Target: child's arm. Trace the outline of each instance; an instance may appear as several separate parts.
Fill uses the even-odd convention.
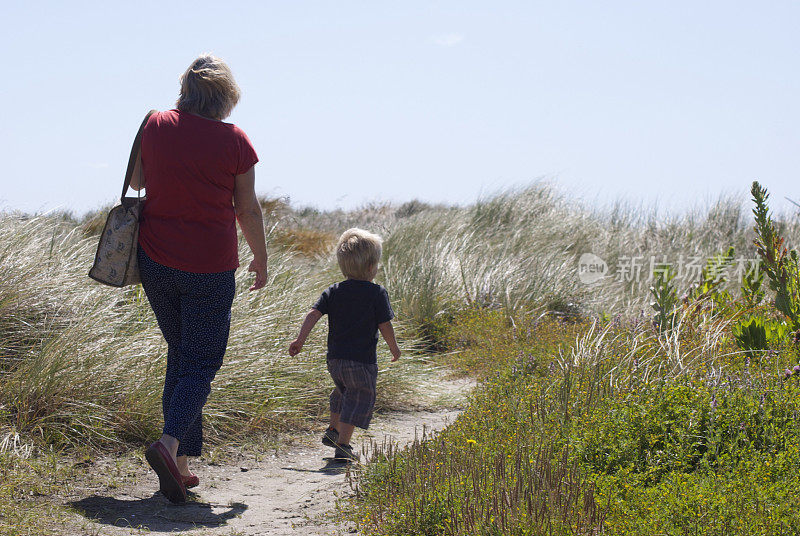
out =
[[[290,344],[289,351],[290,356],[295,356],[300,352],[309,334],[317,322],[322,317],[322,313],[315,309],[312,309],[306,316],[301,326],[300,331],[296,339]]]
[[[378,325],[378,329],[389,347],[391,353],[393,357],[390,361],[394,362],[398,360],[401,354],[400,350],[397,344],[393,327],[391,321],[387,321]]]

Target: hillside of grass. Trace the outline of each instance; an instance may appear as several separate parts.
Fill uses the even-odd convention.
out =
[[[800,424],[800,378],[784,378],[784,369],[798,362],[798,350],[788,346],[757,358],[743,355],[724,331],[707,323],[685,327],[668,341],[653,332],[651,325],[612,321],[578,322],[548,319],[509,322],[504,315],[483,310],[464,316],[452,329],[450,345],[459,350],[458,365],[480,371],[485,380],[475,392],[468,409],[444,432],[399,452],[378,450],[372,464],[356,477],[358,498],[344,507],[364,534],[397,535],[467,534],[760,535],[796,534],[800,519],[796,506],[800,497]]]
[[[86,276],[96,248],[97,217],[89,216],[81,222],[64,216],[26,216],[7,214],[0,216],[0,428],[0,445],[4,437],[21,437],[25,443],[61,447],[79,443],[111,448],[143,444],[159,432],[161,419],[160,394],[167,349],[140,285],[116,289],[97,284]],[[264,202],[271,230],[268,285],[260,292],[247,292],[251,277],[244,269],[237,272],[237,292],[232,313],[231,334],[224,366],[218,374],[207,407],[209,440],[279,432],[309,425],[325,412],[329,387],[324,357],[325,325],[316,330],[302,354],[290,359],[287,350],[302,318],[324,288],[342,277],[330,255],[340,227],[356,216],[342,214],[330,228],[298,225],[279,203]],[[410,359],[382,373],[379,409],[402,407],[412,396],[409,385],[424,385],[425,365]],[[407,337],[400,322],[401,341],[410,355],[415,340],[412,332]],[[245,245],[239,253],[244,267],[250,262]]]
[[[737,234],[706,234],[683,226],[669,232],[686,239],[672,244],[676,251],[724,251],[705,259],[699,281],[681,289],[672,268],[663,267],[652,279],[650,288],[630,301],[649,300],[639,311],[603,313],[610,304],[602,298],[593,314],[559,315],[520,313],[518,308],[479,306],[462,311],[438,331],[450,365],[483,378],[467,409],[446,431],[401,450],[378,448],[371,464],[356,475],[357,499],[342,507],[365,535],[556,535],[579,534],[640,535],[798,535],[800,488],[800,352],[797,341],[800,305],[800,274],[797,257],[783,233],[795,227],[770,218],[763,191],[751,221]],[[760,276],[730,277],[731,245],[751,252],[762,260]],[[626,235],[640,239],[663,231],[626,230]]]
[[[140,285],[114,290],[87,278],[106,213],[105,209],[79,218],[69,214],[0,214],[0,534],[55,534],[63,509],[46,500],[69,486],[73,461],[103,453],[137,451],[160,435],[162,422],[160,397],[167,349]],[[342,230],[356,224],[383,229],[404,207],[368,207],[360,211],[323,213],[312,209],[292,210],[283,200],[262,201],[269,232],[269,277],[265,289],[250,293],[251,276],[242,268],[237,274],[237,290],[232,312],[231,333],[223,367],[216,377],[205,411],[205,438],[209,449],[270,441],[316,426],[327,418],[327,400],[331,386],[325,363],[326,319],[315,329],[301,354],[290,359],[287,345],[296,335],[301,320],[323,289],[342,277],[330,252]],[[425,403],[433,366],[416,354],[416,331],[401,319],[397,323],[398,340],[407,358],[380,372],[377,411],[409,409],[411,403]],[[250,263],[250,254],[241,239],[240,262],[244,266]],[[379,360],[389,362],[388,350],[379,346]]]
[[[720,521],[739,507],[771,531],[793,515],[778,504],[793,500],[794,481],[782,476],[796,460],[795,391],[779,372],[797,361],[790,320],[774,307],[775,291],[766,280],[746,286],[732,272],[735,262],[758,258],[749,200],[732,197],[672,215],[630,206],[591,207],[569,198],[544,182],[459,207],[433,206],[416,201],[398,205],[371,205],[355,211],[327,211],[291,206],[281,199],[264,199],[270,256],[269,282],[263,291],[248,293],[249,275],[238,272],[230,344],[207,406],[209,444],[236,443],[316,425],[325,413],[328,381],[324,365],[324,325],[317,328],[302,353],[291,360],[285,351],[302,317],[322,289],[341,276],[330,253],[340,232],[355,225],[384,235],[384,257],[378,279],[390,291],[405,357],[397,366],[384,367],[379,378],[378,410],[405,408],[427,390],[433,366],[484,380],[463,417],[434,442],[423,442],[367,468],[358,484],[363,502],[352,513],[367,533],[400,534],[410,526],[420,534],[520,534],[571,533],[646,534],[647,524],[660,523],[677,535],[714,518],[705,534],[725,534],[734,529]],[[159,434],[160,394],[166,348],[140,286],[113,290],[87,278],[105,211],[78,218],[68,214],[0,214],[0,496],[0,520],[19,514],[15,502],[43,484],[20,471],[86,448],[109,450],[138,449]],[[578,277],[577,262],[585,252],[604,259],[613,274],[596,284],[586,284]],[[797,218],[790,214],[773,217],[775,231],[792,247],[800,235]],[[710,491],[728,497],[738,487],[752,493],[724,506],[709,500]],[[698,516],[670,526],[663,520],[691,505]],[[660,263],[692,262],[696,271],[673,274]],[[617,276],[633,258],[640,264],[638,276]],[[241,248],[241,265],[249,264],[249,251]],[[382,344],[378,362],[388,361]],[[752,534],[781,534],[754,528]]]

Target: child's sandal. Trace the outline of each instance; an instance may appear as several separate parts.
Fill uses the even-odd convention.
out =
[[[338,439],[339,435],[337,430],[334,428],[328,428],[324,433],[322,437],[322,444],[329,447],[337,448],[338,444]]]

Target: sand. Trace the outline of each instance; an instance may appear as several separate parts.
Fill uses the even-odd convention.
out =
[[[201,460],[192,468],[202,481],[185,505],[172,505],[157,490],[157,479],[139,456],[125,460],[103,459],[94,464],[92,471],[108,471],[108,482],[77,488],[63,502],[74,509],[74,525],[64,528],[64,535],[190,534],[195,535],[320,535],[356,533],[354,525],[336,519],[336,499],[347,500],[353,495],[346,464],[328,462],[323,459],[334,451],[319,442],[323,425],[319,432],[295,437],[270,452],[261,451],[225,457],[224,461]],[[425,430],[441,430],[458,416],[460,402],[453,402],[446,408],[377,415],[369,431],[355,434],[353,444],[357,447],[375,442],[394,441],[402,445],[412,441]],[[468,382],[451,382],[448,390],[462,395],[450,399],[460,401],[471,386]]]

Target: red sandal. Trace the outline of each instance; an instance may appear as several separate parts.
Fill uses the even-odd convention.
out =
[[[186,501],[186,488],[183,479],[168,450],[160,441],[156,441],[146,450],[145,457],[151,467],[157,475],[159,479],[160,490],[172,503],[182,503]]]
[[[181,475],[183,483],[186,488],[193,488],[199,486],[199,479],[196,474],[191,474],[187,476]]]

